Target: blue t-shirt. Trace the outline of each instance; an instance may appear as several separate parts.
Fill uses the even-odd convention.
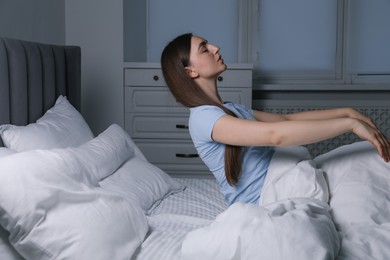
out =
[[[242,147],[241,153],[242,159],[242,171],[237,184],[231,187],[227,182],[225,175],[224,162],[225,145],[221,143],[212,140],[212,132],[214,125],[220,117],[227,114],[223,110],[215,106],[206,105],[197,107],[190,108],[189,129],[191,137],[200,157],[216,178],[222,193],[229,204],[236,202],[257,203],[267,172],[274,151],[273,147],[259,146]],[[253,115],[254,111],[240,104],[229,102],[223,105],[236,114],[239,118],[251,120],[256,120]]]

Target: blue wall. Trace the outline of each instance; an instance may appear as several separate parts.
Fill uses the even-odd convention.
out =
[[[65,44],[65,7],[64,0],[2,0],[0,3],[0,36],[2,37],[15,38],[24,40],[33,41],[56,44]]]

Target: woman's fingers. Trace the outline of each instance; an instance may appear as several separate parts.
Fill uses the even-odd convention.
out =
[[[352,117],[364,122],[365,123],[374,128],[377,129],[377,127],[371,118],[367,116],[356,110],[353,110],[354,112],[352,116]]]
[[[381,136],[381,137],[383,141],[384,158],[386,162],[389,162],[390,160],[390,142],[388,138],[386,136],[382,135]]]
[[[374,146],[376,146],[379,153],[386,163],[390,161],[390,142],[389,140],[381,131],[377,130],[377,132],[375,135],[375,139]]]
[[[380,133],[380,137],[382,141],[383,145],[385,161],[388,162],[390,161],[390,141],[381,131]]]

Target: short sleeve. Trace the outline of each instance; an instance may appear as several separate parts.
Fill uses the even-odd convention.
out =
[[[201,107],[191,108],[190,112],[191,111],[189,119],[189,130],[195,146],[200,143],[209,142],[213,141],[211,136],[213,128],[217,120],[227,114],[223,110],[217,107],[213,106],[199,106]]]
[[[237,113],[243,114],[242,113],[242,112],[240,113],[239,111],[243,111],[248,114],[253,115],[253,109],[250,108],[242,104],[237,103],[229,102],[231,106],[227,106],[232,110],[233,110]],[[242,116],[242,118],[247,118],[244,116]]]
[[[243,110],[247,111],[249,114],[253,115],[253,109],[250,108],[241,104],[239,104],[237,105],[242,106]]]

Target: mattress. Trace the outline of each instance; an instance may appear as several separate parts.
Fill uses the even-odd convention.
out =
[[[181,259],[181,245],[184,240],[187,233],[193,230],[209,225],[216,217],[219,214],[228,208],[228,205],[219,191],[215,179],[198,179],[174,178],[179,182],[185,185],[185,190],[177,193],[173,193],[151,208],[148,212],[149,230],[144,241],[132,258],[138,260],[145,259],[149,260],[158,259]]]

